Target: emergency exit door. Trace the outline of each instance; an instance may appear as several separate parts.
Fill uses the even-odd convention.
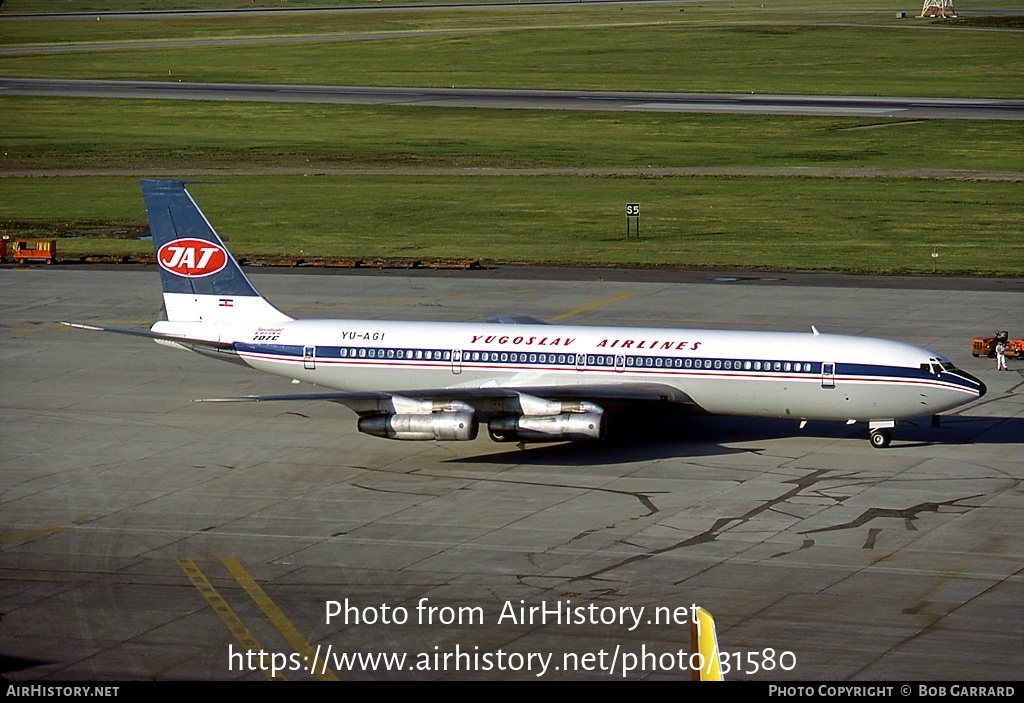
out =
[[[821,386],[824,388],[835,388],[835,363],[822,363],[821,382]]]

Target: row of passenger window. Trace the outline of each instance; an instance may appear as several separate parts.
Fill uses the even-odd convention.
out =
[[[813,365],[808,362],[714,359],[701,359],[658,357],[626,357],[625,366],[660,367],[694,369],[761,371],[804,373],[812,373]]]
[[[390,349],[364,348],[341,348],[338,355],[342,358],[359,358],[413,360],[424,360],[449,361],[453,358],[451,350]],[[317,355],[323,355],[319,350]]]
[[[660,357],[642,356],[586,355],[585,365],[589,367],[663,368],[760,371],[803,373],[817,372],[818,365],[807,362]],[[464,351],[461,362],[518,363],[580,366],[585,362],[574,354],[557,353]],[[342,358],[356,358],[439,361],[452,361],[452,350],[389,349],[361,348],[341,348],[338,355]]]

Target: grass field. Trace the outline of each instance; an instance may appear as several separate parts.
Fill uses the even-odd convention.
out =
[[[1019,275],[1021,267],[1014,236],[1022,227],[1019,184],[942,182],[913,179],[639,178],[398,176],[367,178],[359,176],[245,176],[189,188],[237,255],[421,260],[462,259],[567,265],[717,266],[903,273],[931,271],[933,245],[939,248],[941,269],[945,273]],[[30,227],[56,225],[68,235],[58,243],[62,256],[90,253],[152,253],[149,243],[120,237],[137,235],[125,230],[142,221],[138,181],[130,178],[7,179],[4,185],[8,227],[18,226],[24,234],[36,234]],[[642,203],[641,240],[626,238],[624,203]],[[61,203],[58,223],[48,223],[53,203]]]
[[[74,53],[72,62],[66,53],[40,48],[36,53],[0,55],[0,75],[15,76],[348,85],[380,85],[813,94],[948,96],[955,76],[970,76],[954,86],[957,97],[1024,98],[1024,82],[1019,81],[1024,30],[959,29],[943,25],[927,26],[886,16],[880,26],[850,24],[850,16],[814,15],[812,22],[798,13],[754,13],[745,18],[689,5],[681,16],[679,2],[625,7],[620,13],[608,8],[499,8],[441,14],[434,12],[376,13],[323,17],[194,18],[167,22],[107,19],[101,31],[85,21],[3,23],[5,45],[57,45],[111,41],[126,42],[119,48]],[[164,47],[153,40],[185,37],[198,43],[185,47]],[[288,39],[270,44],[225,41],[272,37]],[[357,41],[341,40],[355,33],[365,38]],[[386,32],[402,32],[401,37],[379,36]],[[933,57],[942,57],[938,71]],[[455,33],[430,34],[445,29]]]
[[[329,0],[124,0],[7,0],[5,7],[6,13],[62,13],[197,10],[236,10],[241,11],[271,9],[280,10],[332,7],[365,7],[365,3],[353,2],[341,2]],[[429,4],[435,0],[401,0],[400,5]],[[504,0],[491,0],[499,3]]]
[[[848,167],[1024,171],[1024,151],[1007,148],[1007,144],[1024,143],[1024,123],[988,121],[937,122],[839,117],[786,117],[782,116],[462,109],[273,103],[237,103],[19,97],[0,97],[0,109],[6,117],[0,137],[0,169],[112,168],[161,169],[358,166],[593,167]]]
[[[716,266],[930,273],[932,247],[938,247],[940,272],[1024,276],[1024,185],[1004,176],[1024,172],[1024,126],[1015,122],[911,122],[877,119],[619,113],[1,97],[0,228],[10,235],[61,235],[60,253],[148,253],[149,245],[132,238],[145,220],[136,177],[102,174],[181,174],[213,169],[225,185],[193,185],[196,197],[238,254],[358,258],[460,259],[568,264]],[[0,20],[0,47],[37,47],[27,54],[0,53],[0,75],[331,84],[436,85],[1022,97],[1023,35],[1012,14],[972,19],[981,30],[927,20],[895,20],[893,12],[838,12],[798,0],[772,3],[730,2],[395,11],[143,20]],[[641,202],[643,239],[625,239],[624,203]],[[793,169],[842,168],[843,178],[796,178]],[[53,46],[112,41],[124,44],[65,55]],[[689,169],[699,175],[664,177],[635,175],[647,167]],[[948,180],[952,172],[1004,172],[1003,180]],[[700,169],[769,169],[744,178],[705,175]],[[180,38],[217,40],[210,45],[167,48],[151,42]],[[40,9],[32,0],[8,0],[3,13]],[[460,175],[467,168],[513,169],[485,177]],[[558,175],[520,175],[537,167],[567,169]],[[222,40],[279,38],[272,43],[232,44]],[[891,175],[866,177],[864,169],[891,169]],[[409,175],[409,167],[437,169],[432,175]],[[355,166],[378,169],[372,174],[344,174]],[[88,3],[69,0],[67,9],[84,9]],[[153,7],[142,0],[116,5]],[[375,32],[404,33],[385,40]]]

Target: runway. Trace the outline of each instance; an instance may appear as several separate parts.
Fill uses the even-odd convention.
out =
[[[1024,100],[847,96],[775,95],[482,89],[275,85],[52,79],[0,78],[0,95],[18,95],[193,100],[402,105],[507,109],[538,109],[844,116],[878,117],[912,119],[978,119],[1018,121],[1024,119]]]
[[[252,271],[255,285],[286,312],[299,317],[464,320],[509,311],[572,323],[786,330],[808,329],[900,339],[942,352],[989,385],[988,396],[932,427],[928,420],[898,424],[889,450],[871,449],[863,426],[701,417],[629,423],[608,444],[509,446],[488,442],[392,443],[357,433],[353,413],[335,404],[195,404],[193,398],[314,389],[136,339],[63,328],[56,319],[147,327],[161,308],[156,270],[42,267],[0,270],[0,603],[0,662],[6,681],[260,679],[271,676],[239,653],[262,650],[282,667],[278,679],[676,680],[689,677],[686,608],[695,602],[716,615],[720,646],[734,664],[728,679],[821,681],[872,680],[1010,681],[1019,679],[1024,597],[1021,489],[1024,422],[1020,372],[996,372],[994,361],[970,357],[970,339],[996,329],[1024,330],[1020,290],[831,285],[828,278],[688,281],[514,276],[506,270],[411,276],[397,270],[357,276]]]

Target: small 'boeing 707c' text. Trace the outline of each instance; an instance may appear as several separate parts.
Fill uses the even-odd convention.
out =
[[[221,400],[328,400],[346,405],[359,415],[358,430],[375,436],[403,440],[473,440],[482,421],[494,441],[537,442],[602,439],[606,429],[605,407],[631,405],[656,413],[678,408],[713,414],[867,423],[872,446],[888,447],[896,421],[942,413],[985,395],[985,384],[933,351],[896,341],[817,333],[791,333],[553,325],[518,317],[495,324],[338,320],[295,320],[270,304],[255,290],[180,180],[141,181],[162,283],[166,320],[157,321],[148,331],[67,323],[72,326],[148,337],[164,344],[231,361],[331,390],[319,393],[245,397]]]

